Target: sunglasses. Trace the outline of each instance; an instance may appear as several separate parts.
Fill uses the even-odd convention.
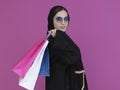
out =
[[[64,19],[65,24],[66,23],[70,22],[69,21],[69,17],[68,16],[63,18],[61,17],[56,17],[56,21],[59,23],[62,23]]]

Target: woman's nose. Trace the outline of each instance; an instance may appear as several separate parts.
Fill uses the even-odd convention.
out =
[[[63,19],[61,23],[62,24],[63,24],[64,26],[65,22]]]

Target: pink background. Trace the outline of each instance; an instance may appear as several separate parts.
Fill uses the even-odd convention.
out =
[[[89,88],[89,90],[120,90],[120,70],[119,72],[120,64],[120,0],[0,0],[0,90],[24,90],[24,89],[18,86],[18,78],[19,78],[12,70],[13,67],[26,52],[37,42],[41,39],[44,39],[47,29],[47,18],[48,12],[52,6],[57,5],[62,5],[66,7],[69,11],[71,18],[71,20],[70,25],[68,29],[68,33],[71,37],[81,49],[82,57],[87,76]],[[36,90],[45,90],[44,78],[40,77],[37,82],[35,89]]]

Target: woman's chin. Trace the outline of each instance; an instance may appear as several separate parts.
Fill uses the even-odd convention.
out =
[[[64,32],[67,30],[65,29],[59,29]]]

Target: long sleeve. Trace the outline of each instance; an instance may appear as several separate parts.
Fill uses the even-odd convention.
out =
[[[56,36],[53,41],[52,44],[51,52],[52,54],[52,58],[57,61],[68,65],[77,65],[79,69],[80,68],[84,68],[83,67],[81,60],[81,56],[80,51],[78,47],[76,45],[70,38],[66,33],[59,30],[57,30],[56,35]]]

